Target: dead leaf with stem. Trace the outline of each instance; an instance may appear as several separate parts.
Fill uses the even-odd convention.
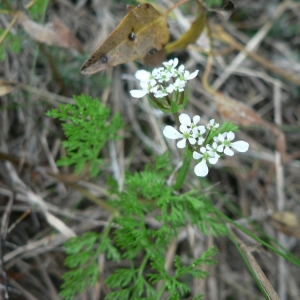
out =
[[[142,4],[130,11],[116,28],[103,43],[90,57],[84,64],[81,69],[81,73],[85,75],[90,75],[98,72],[108,67],[112,67],[120,64],[139,59],[155,54],[165,46],[169,40],[169,31],[165,16],[160,14],[149,4]]]

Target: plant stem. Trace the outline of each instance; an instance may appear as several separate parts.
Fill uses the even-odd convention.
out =
[[[178,174],[176,181],[174,185],[174,190],[178,191],[181,188],[186,176],[192,157],[192,153],[191,151],[187,146],[184,159],[183,164]]]
[[[138,270],[139,270],[138,272],[138,276],[142,276],[147,263],[150,257],[150,256],[148,253],[144,258]]]
[[[164,16],[166,16],[173,10],[177,7],[184,4],[185,3],[189,1],[190,0],[181,0],[179,1],[172,6],[165,12]]]

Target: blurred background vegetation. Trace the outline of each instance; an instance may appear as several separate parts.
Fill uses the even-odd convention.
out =
[[[1,252],[1,284],[8,282],[10,299],[59,299],[59,288],[65,271],[63,243],[75,233],[79,235],[87,231],[101,232],[110,214],[93,202],[93,197],[107,199],[106,180],[112,174],[122,187],[125,171],[138,171],[171,147],[176,165],[180,160],[180,152],[166,144],[161,134],[162,128],[173,121],[151,108],[147,101],[130,98],[129,90],[138,87],[133,74],[140,68],[152,68],[140,62],[130,62],[91,76],[83,76],[79,70],[89,56],[115,28],[126,14],[126,4],[136,5],[143,1],[85,0],[39,0],[33,1],[3,0],[0,4],[0,164]],[[212,1],[203,1],[208,27],[184,49],[169,54],[167,58],[178,57],[188,70],[200,69],[199,76],[190,86],[190,102],[186,109],[191,115],[198,114],[206,121],[212,118],[231,121],[241,127],[240,138],[250,143],[250,151],[245,155],[227,159],[210,171],[208,179],[200,180],[191,173],[189,178],[190,186],[199,185],[226,215],[274,246],[280,243],[287,254],[300,258],[300,226],[299,144],[300,136],[300,1]],[[71,167],[57,168],[55,162],[65,154],[61,143],[64,139],[60,123],[46,116],[46,111],[64,103],[74,103],[72,96],[83,93],[99,99],[115,113],[120,113],[125,123],[122,140],[110,143],[100,154],[105,163],[101,170],[101,176],[91,179],[85,172],[77,176]],[[263,299],[236,248],[228,239],[203,235],[187,225],[167,255],[170,260],[176,254],[183,258],[196,257],[213,244],[219,249],[218,264],[208,270],[212,275],[205,281],[188,279],[193,292],[184,299],[191,299],[192,295],[203,292],[206,299]],[[300,273],[297,267],[258,245],[253,239],[240,234],[281,299],[300,299]],[[190,28],[199,15],[196,1],[190,0],[174,10],[168,18],[171,41],[176,40]],[[118,267],[115,263],[108,260],[98,264],[102,275],[97,286],[89,289],[76,299],[103,299],[108,292],[102,284],[104,279]],[[168,0],[147,1],[163,12],[176,2]]]

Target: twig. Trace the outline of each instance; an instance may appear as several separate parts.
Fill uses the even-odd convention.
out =
[[[180,1],[176,3],[167,10],[164,15],[165,17],[173,10],[179,6],[182,5],[187,2],[191,0],[180,0]]]
[[[232,237],[236,240],[240,248],[252,269],[257,279],[268,297],[269,300],[280,300],[279,296],[278,295],[273,287],[267,278],[259,265],[249,249],[232,231],[231,233]]]
[[[0,234],[1,238],[0,253],[0,264],[1,282],[3,287],[0,290],[1,299],[9,299],[8,289],[8,285],[5,267],[4,262],[4,255],[5,241],[6,239],[9,220],[9,216],[11,212],[13,202],[14,198],[12,193],[11,193],[7,204],[5,212],[3,214],[1,225],[1,229]]]
[[[285,206],[284,181],[284,172],[280,152],[276,151],[275,154],[275,159],[276,181],[277,203],[277,207],[278,211],[283,211]],[[286,273],[287,275],[287,267],[284,258],[280,256],[278,259],[278,277],[279,293],[281,300],[287,300],[287,278]],[[274,85],[274,102],[275,118],[275,122],[278,126],[282,126],[282,119],[281,114],[282,116],[281,101],[281,89],[279,85]],[[278,232],[278,240],[281,245],[285,247],[285,236],[282,232]]]

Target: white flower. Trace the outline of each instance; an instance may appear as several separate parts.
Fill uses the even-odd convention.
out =
[[[206,145],[206,148],[211,156],[216,157],[217,157],[219,160],[220,156],[217,152],[218,144],[215,142],[214,141],[212,145],[207,144],[209,145]]]
[[[196,125],[200,120],[201,119],[199,115],[195,115],[193,118],[193,122],[192,122],[190,117],[188,117],[190,116],[184,113],[182,113],[181,115],[180,113],[179,119],[180,123],[188,127],[188,128],[190,127],[191,129],[196,128]]]
[[[145,82],[149,82],[150,80],[154,80],[154,76],[149,72],[144,70],[140,70],[135,73],[135,77],[139,80],[143,82],[143,81]]]
[[[163,64],[168,71],[169,69],[169,71],[173,69],[177,66],[179,61],[178,62],[178,58],[174,58],[174,60],[172,59],[167,62],[164,62]]]
[[[180,132],[171,126],[166,126],[163,131],[163,135],[168,138],[171,139],[177,139],[181,138],[183,139],[177,142],[177,147],[180,148],[185,148],[186,146],[186,141],[189,140],[189,143],[193,145],[196,143],[196,139],[194,137],[194,132],[190,129],[183,125],[181,125],[179,129],[181,131]]]
[[[216,123],[214,119],[211,119],[207,125],[206,126],[208,130],[217,129],[219,127],[219,123]]]
[[[154,97],[158,98],[162,98],[174,92],[184,92],[187,80],[190,80],[196,77],[199,71],[197,70],[191,73],[185,69],[184,65],[181,65],[177,70],[176,68],[178,64],[178,58],[175,58],[163,63],[163,67],[153,69],[152,73],[145,70],[141,70],[137,71],[135,75],[138,80],[140,80],[140,84],[143,90],[134,90],[130,91],[131,95],[136,98],[141,98],[146,95],[150,93],[154,94]],[[171,82],[171,77],[179,77],[175,79]],[[158,81],[161,85],[157,84]]]
[[[205,140],[203,137],[203,135],[206,131],[205,126],[201,125],[199,126],[197,126],[196,129],[195,138],[197,139],[197,143],[198,145],[202,145]]]
[[[234,133],[230,131],[231,132],[226,132],[222,134],[219,134],[217,138],[220,144],[219,146],[218,144],[217,151],[220,152],[225,152],[223,153],[229,156],[233,156],[234,154],[233,150],[230,148],[232,148],[240,152],[244,152],[248,151],[249,147],[249,145],[247,142],[243,141],[231,142],[235,138],[235,134]]]
[[[157,74],[156,78],[158,81],[159,82],[168,82],[172,76],[172,73],[169,72],[165,70],[164,70],[160,72],[159,77]]]
[[[190,71],[185,70],[184,73],[179,74],[179,79],[186,82],[188,80],[194,79],[198,74],[199,70],[196,70],[192,73],[188,72]]]
[[[175,90],[179,92],[185,91],[184,90],[186,83],[186,81],[183,81],[178,78],[174,81],[176,82],[172,85],[174,86],[174,90]]]
[[[166,89],[167,93],[170,94],[175,90],[175,86],[172,84],[170,84]]]
[[[182,63],[182,65],[180,65],[176,73],[177,73],[178,76],[182,75],[184,72],[185,67]]]
[[[141,98],[145,96],[146,94],[151,93],[155,93],[157,91],[158,87],[159,86],[155,86],[156,82],[154,83],[152,80],[148,82],[144,81],[140,82],[140,86],[142,87],[142,90],[131,90],[130,93],[132,97],[137,98]]]
[[[176,77],[177,75],[177,70],[175,69],[178,64],[178,58],[174,58],[174,60],[172,59],[167,62],[164,62],[163,65],[165,66],[166,72],[170,77]]]
[[[216,164],[218,160],[218,157],[216,157],[209,151],[204,147],[201,147],[200,149],[200,153],[195,151],[193,153],[193,158],[196,159],[201,159],[202,157],[202,160],[195,166],[194,171],[197,176],[204,177],[208,174],[208,170],[207,161],[211,164]]]
[[[164,90],[159,90],[155,92],[154,95],[155,98],[162,98],[168,95],[168,93]]]

